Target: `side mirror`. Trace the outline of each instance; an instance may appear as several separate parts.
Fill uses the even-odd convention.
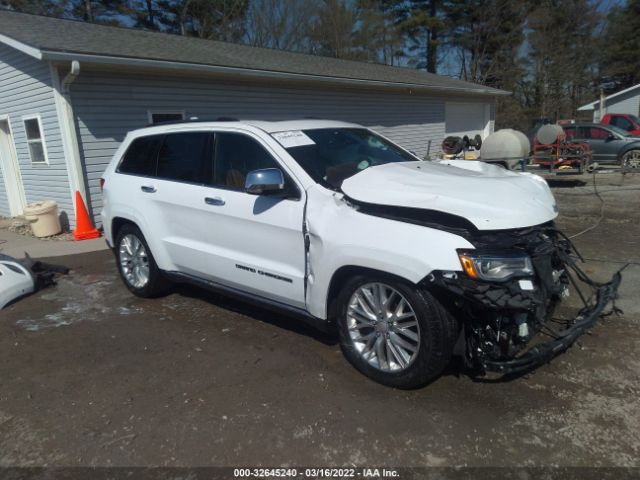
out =
[[[254,195],[260,195],[284,190],[285,184],[284,176],[281,170],[276,168],[266,168],[268,169],[263,169],[251,171],[247,174],[245,182],[245,192]]]
[[[609,141],[615,140],[617,138],[613,133],[609,133],[607,136],[606,140]]]

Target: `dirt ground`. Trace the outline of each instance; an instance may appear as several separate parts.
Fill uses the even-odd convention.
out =
[[[574,240],[589,260],[587,268],[592,277],[603,280],[626,262],[634,262],[625,271],[618,304],[626,315],[605,320],[571,350],[529,375],[507,382],[476,381],[464,375],[448,374],[418,391],[398,391],[378,385],[358,373],[343,358],[335,340],[288,319],[190,287],[181,287],[168,297],[151,301],[135,298],[121,285],[110,251],[55,258],[74,270],[56,286],[20,301],[0,312],[0,466],[168,466],[247,465],[334,466],[345,465],[442,466],[640,466],[640,300],[640,174],[630,175],[597,175],[597,188],[604,202],[604,218],[597,227]],[[601,207],[590,176],[552,182],[560,209],[559,225],[571,235],[597,222]]]

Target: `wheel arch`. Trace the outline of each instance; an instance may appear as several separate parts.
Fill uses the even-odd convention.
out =
[[[111,234],[114,244],[117,237],[119,231],[123,226],[127,224],[131,224],[139,228],[141,227],[132,219],[119,216],[117,216],[112,219],[111,224]]]
[[[384,276],[397,281],[402,281],[410,284],[416,287],[416,283],[405,277],[382,270],[356,265],[345,265],[338,268],[333,274],[329,283],[329,287],[327,291],[325,308],[327,313],[327,320],[333,329],[335,327],[336,305],[338,294],[342,286],[352,277],[358,275],[377,275]]]
[[[638,144],[634,144],[624,148],[618,155],[617,160],[621,161],[624,156],[628,153],[635,150],[640,151],[640,143]]]

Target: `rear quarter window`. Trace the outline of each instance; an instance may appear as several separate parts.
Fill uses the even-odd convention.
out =
[[[154,176],[156,173],[156,167],[158,151],[162,142],[163,135],[155,135],[153,136],[139,137],[132,141],[125,153],[117,171],[122,173],[145,176]]]

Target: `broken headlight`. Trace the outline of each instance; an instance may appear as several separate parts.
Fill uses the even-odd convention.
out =
[[[505,281],[516,276],[521,277],[533,275],[533,266],[529,256],[521,254],[503,254],[485,253],[477,251],[458,251],[459,258],[464,271],[471,278],[489,281]]]

